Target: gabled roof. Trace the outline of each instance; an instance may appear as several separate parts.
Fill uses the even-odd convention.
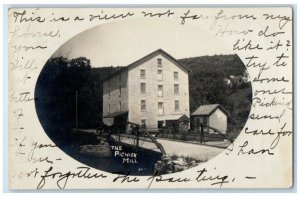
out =
[[[159,49],[141,58],[125,67],[119,71],[111,75],[102,80],[104,81],[111,77],[123,72],[124,71],[130,69],[132,67],[139,65],[152,58],[159,54],[163,55],[164,56],[175,64],[179,67],[189,72],[191,72],[191,70],[189,69],[184,65],[179,62],[173,57],[169,54],[163,50],[161,49]]]
[[[230,117],[230,115],[221,105],[217,104],[211,104],[207,105],[203,105],[201,106],[190,115],[195,116],[199,115],[197,116],[205,115],[210,116],[215,110],[219,108],[222,111],[229,117]]]
[[[179,122],[183,122],[191,120],[189,119],[185,114],[181,116],[178,120]]]

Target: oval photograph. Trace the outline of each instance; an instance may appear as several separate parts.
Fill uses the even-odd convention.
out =
[[[167,20],[152,20],[132,19],[125,22],[115,22],[102,25],[89,29],[75,36],[58,48],[45,64],[38,78],[35,89],[35,108],[41,124],[49,138],[63,151],[71,157],[88,166],[111,173],[135,175],[160,175],[179,172],[205,163],[222,152],[238,137],[246,122],[251,108],[252,94],[252,89],[248,73],[245,66],[239,57],[231,49],[208,32],[196,26],[181,25]]]

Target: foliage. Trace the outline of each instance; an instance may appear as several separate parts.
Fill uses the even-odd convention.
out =
[[[68,60],[62,57],[56,57],[48,60],[45,65],[38,78],[35,91],[35,96],[37,100],[35,104],[38,116],[42,125],[51,137],[60,140],[66,139],[67,132],[76,127],[76,91],[77,93],[77,109],[79,128],[96,128],[102,120],[102,82],[103,78],[118,69],[103,69],[94,71],[91,67],[90,60],[84,57]]]
[[[230,113],[231,117],[229,120],[229,130],[232,132],[240,132],[247,120],[250,111],[252,98],[252,89],[251,84],[233,85],[232,87],[225,84],[223,80],[231,75],[238,76],[242,76],[246,68],[243,63],[237,55],[216,55],[212,56],[206,56],[182,59],[178,61],[183,64],[192,71],[189,75],[190,106],[191,113],[196,110],[199,106],[207,104],[220,104]]]
[[[65,132],[76,126],[76,90],[78,94],[77,99],[78,118],[79,128],[96,128],[102,121],[102,80],[106,77],[122,69],[122,67],[110,67],[92,68],[90,61],[85,56],[70,60],[62,57],[56,57],[48,60],[40,74],[36,85],[35,94],[37,100],[35,104],[37,113],[43,127],[51,132],[47,134],[58,139],[65,139],[67,134]],[[219,56],[205,56],[178,60],[192,70],[189,76],[190,106],[191,113],[201,105],[208,104],[219,103],[231,114],[232,118],[230,121],[230,129],[234,131],[239,130],[244,124],[247,119],[251,104],[251,85],[231,88],[225,85],[223,81],[224,77],[231,75],[242,75],[245,69],[243,64],[237,55],[223,55]]]

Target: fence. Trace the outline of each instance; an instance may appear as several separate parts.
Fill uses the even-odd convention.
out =
[[[194,129],[193,131],[183,132],[176,132],[170,128],[167,127],[165,128],[160,129],[159,133],[159,137],[172,139],[176,140],[187,141],[201,142],[216,141],[221,141],[228,140],[232,142],[233,142],[233,137],[223,133],[217,129],[207,125],[197,122],[198,123],[194,123]],[[205,131],[209,131],[210,132],[205,132]]]
[[[224,141],[222,140],[226,139],[218,134],[212,133],[204,133],[204,136],[202,140],[200,134],[200,133],[195,132],[191,131],[184,133],[175,133],[177,134],[167,133],[165,132],[159,133],[158,137],[161,138],[165,138],[177,140],[186,141],[204,142],[213,141]]]

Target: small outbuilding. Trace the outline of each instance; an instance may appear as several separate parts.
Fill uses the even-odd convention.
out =
[[[166,120],[165,122],[165,126],[171,129],[176,133],[181,132],[179,133],[186,132],[189,130],[189,126],[190,120],[186,115],[181,115],[183,116],[178,116],[178,118],[173,120]],[[164,124],[163,122],[162,125]]]
[[[228,124],[228,119],[230,115],[221,105],[217,104],[210,104],[208,105],[203,105],[201,106],[191,114],[191,119],[194,123],[198,121],[203,124],[206,125],[210,126],[217,129],[223,133],[225,134],[227,130]],[[213,132],[213,130],[206,127],[205,129],[204,127],[204,131],[209,132]]]

